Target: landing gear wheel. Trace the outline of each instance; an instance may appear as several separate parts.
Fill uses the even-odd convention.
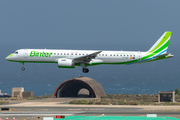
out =
[[[87,69],[86,67],[86,73],[90,72],[89,71],[88,67]]]
[[[25,71],[25,68],[23,66],[21,70],[24,71]]]
[[[87,68],[83,68],[83,70],[81,70],[85,73],[88,73],[89,71],[89,69]]]

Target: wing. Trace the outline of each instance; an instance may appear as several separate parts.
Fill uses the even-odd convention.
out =
[[[95,58],[98,54],[102,52],[103,51],[97,51],[99,52],[95,52],[91,54],[79,57],[73,59],[75,63],[84,63],[82,62],[86,63],[89,63],[92,59],[96,59]]]

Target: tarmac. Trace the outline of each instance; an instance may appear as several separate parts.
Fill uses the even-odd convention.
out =
[[[87,99],[87,98],[47,98],[49,99],[35,100],[25,100],[21,101],[17,100],[13,101],[11,99],[8,104],[0,105],[0,108],[8,108],[11,110],[7,111],[0,111],[0,118],[5,120],[6,116],[7,118],[8,116],[9,120],[13,118],[14,117],[16,117],[16,120],[31,119],[29,120],[42,119],[44,116],[49,117],[55,117],[56,115],[75,116],[99,116],[103,115],[108,116],[147,116],[147,114],[157,114],[157,116],[161,116],[179,118],[180,120],[180,106],[152,106],[148,105],[144,106],[138,105],[75,105],[69,104],[69,102],[75,99]],[[93,99],[89,97],[88,100]]]

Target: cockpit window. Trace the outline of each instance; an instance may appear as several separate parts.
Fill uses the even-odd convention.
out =
[[[17,50],[15,53],[16,54],[18,54]]]

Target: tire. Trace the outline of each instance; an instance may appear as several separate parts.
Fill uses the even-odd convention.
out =
[[[90,72],[89,71],[88,67],[87,69],[86,67],[86,73]]]
[[[25,71],[25,68],[23,66],[21,70],[24,71]]]
[[[82,72],[83,70],[83,73],[88,73],[89,71],[89,69],[87,68],[83,68]]]

